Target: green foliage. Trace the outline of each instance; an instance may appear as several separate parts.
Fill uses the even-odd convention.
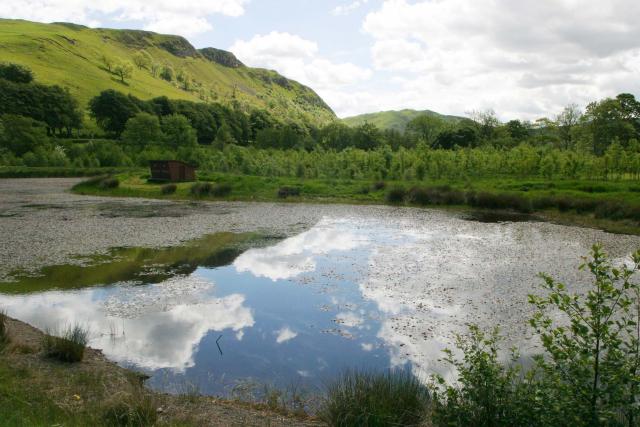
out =
[[[230,195],[232,191],[232,186],[227,183],[219,183],[221,184],[216,184],[212,186],[210,193],[212,196],[217,197],[226,197]]]
[[[49,140],[46,131],[46,126],[42,123],[27,117],[18,116],[5,114],[0,117],[0,121],[2,124],[2,130],[0,133],[0,146],[7,149],[17,156],[24,156],[27,152],[32,152],[39,148],[43,148],[49,144]]]
[[[462,360],[457,359],[452,350],[446,349],[444,361],[454,367],[458,374],[457,384],[450,385],[440,376],[435,376],[432,386],[432,421],[435,426],[531,426],[540,425],[534,415],[538,413],[534,398],[535,394],[532,388],[533,372],[523,378],[521,369],[516,363],[519,356],[514,350],[511,355],[512,365],[504,366],[499,359],[498,348],[500,338],[497,327],[489,334],[484,333],[476,325],[470,325],[468,336],[456,335],[456,347],[462,355]]]
[[[279,198],[281,198],[285,199],[289,197],[296,197],[300,196],[301,192],[300,188],[296,187],[290,187],[286,186],[284,187],[280,187],[278,190],[277,194]]]
[[[160,122],[157,116],[144,112],[140,112],[126,122],[125,128],[122,137],[122,141],[126,144],[138,147],[143,147],[146,145],[162,143],[164,137],[160,126]]]
[[[111,177],[107,177],[101,180],[100,180],[98,184],[99,188],[104,189],[111,189],[118,188],[120,184],[119,180],[117,178]]]
[[[91,100],[89,106],[91,115],[102,129],[113,135],[118,136],[124,131],[127,121],[135,116],[140,110],[135,101],[123,94],[114,90],[106,90]]]
[[[44,336],[42,345],[46,357],[67,363],[76,363],[82,361],[88,340],[88,331],[77,325],[68,328],[63,332],[61,336],[55,336],[48,333]]]
[[[548,357],[539,357],[535,360],[556,388],[554,397],[561,402],[565,416],[578,420],[584,425],[596,425],[612,423],[622,414],[626,424],[633,426],[639,421],[640,411],[637,404],[640,386],[640,284],[632,282],[632,277],[640,269],[640,251],[634,253],[632,263],[614,268],[600,246],[595,245],[592,252],[592,258],[581,267],[588,270],[594,277],[593,286],[584,294],[571,294],[566,286],[547,275],[542,275],[547,296],[530,296],[530,301],[537,310],[530,324],[540,336]],[[557,319],[556,312],[563,314]]]
[[[174,149],[188,147],[195,147],[197,143],[197,135],[195,130],[191,126],[189,121],[185,116],[178,114],[174,114],[172,115],[163,117],[161,125],[165,140],[165,144]]]
[[[0,79],[4,79],[16,83],[22,83],[27,84],[33,82],[33,74],[29,68],[19,64],[10,63],[2,62],[0,65]]]
[[[391,371],[384,373],[380,373],[360,371],[347,371],[328,385],[325,400],[318,414],[320,419],[331,426],[363,426],[371,427],[394,426],[419,426],[426,419],[429,400],[429,392],[426,386],[409,371]]]

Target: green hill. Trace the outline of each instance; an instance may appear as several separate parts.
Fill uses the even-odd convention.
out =
[[[399,131],[403,131],[408,123],[415,118],[422,115],[427,115],[439,117],[446,121],[457,122],[463,119],[462,117],[444,115],[428,110],[419,111],[415,110],[406,109],[398,111],[386,111],[382,112],[365,114],[342,119],[343,122],[349,126],[353,127],[368,123],[373,124],[382,129],[394,129]]]
[[[335,120],[335,114],[314,91],[273,71],[246,67],[232,53],[212,48],[197,50],[183,37],[133,30],[93,29],[79,25],[64,23],[43,24],[20,20],[0,19],[0,60],[25,65],[32,69],[38,82],[46,84],[57,84],[68,88],[84,107],[91,98],[106,89],[113,89],[145,99],[161,96],[195,101],[214,102],[266,109],[281,120],[312,123],[318,125]],[[122,83],[119,78],[108,70],[108,64],[122,62],[134,64],[143,55],[148,63],[142,68],[133,65],[133,75]],[[172,69],[174,74],[188,76],[189,84],[187,88],[174,77],[171,82],[160,77],[161,69]]]

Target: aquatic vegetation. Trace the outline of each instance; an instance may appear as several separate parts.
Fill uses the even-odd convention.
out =
[[[45,356],[52,359],[67,363],[74,363],[82,361],[87,343],[89,338],[89,331],[78,325],[66,329],[61,336],[52,335],[48,332],[44,335],[42,344]]]
[[[430,397],[428,388],[409,371],[370,372],[353,370],[345,372],[328,385],[325,398],[318,415],[321,420],[332,426],[413,426],[421,424],[426,418]]]

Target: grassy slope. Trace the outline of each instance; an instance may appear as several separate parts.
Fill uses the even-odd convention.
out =
[[[101,59],[102,55],[117,60],[132,61],[133,55],[141,49],[146,50],[156,63],[170,65],[176,70],[185,70],[192,76],[211,100],[227,103],[232,101],[235,93],[236,99],[243,104],[270,110],[277,116],[299,122],[304,120],[318,124],[333,120],[336,116],[312,90],[298,83],[283,78],[273,71],[245,67],[229,68],[206,59],[192,48],[184,39],[147,32],[126,30],[96,29],[64,24],[43,24],[26,21],[0,19],[0,60],[24,64],[33,70],[37,81],[46,84],[57,84],[68,88],[80,101],[83,106],[94,96],[105,89],[115,89],[146,99],[163,95],[173,99],[200,100],[198,91],[183,91],[177,85],[152,76],[150,71],[134,69],[134,75],[125,85],[105,69]],[[178,57],[160,45],[167,42],[191,51],[194,56]]]
[[[386,111],[382,112],[365,114],[342,119],[345,124],[353,127],[368,123],[375,124],[378,128],[385,129],[393,129],[403,131],[408,123],[413,119],[421,115],[426,115],[435,116],[451,122],[459,121],[462,117],[444,115],[428,110],[421,111],[407,109],[398,111]]]
[[[267,202],[277,201],[321,203],[374,204],[387,204],[386,196],[389,189],[398,186],[407,189],[413,186],[430,186],[448,185],[455,189],[467,191],[487,192],[504,195],[515,195],[532,199],[547,197],[561,197],[571,200],[576,199],[580,200],[587,199],[602,202],[622,200],[633,206],[640,206],[640,193],[638,188],[631,183],[625,182],[549,181],[538,179],[519,179],[511,178],[474,180],[472,184],[468,181],[386,182],[386,189],[375,189],[371,181],[282,178],[213,174],[199,177],[204,180],[222,184],[229,184],[232,188],[231,195],[221,198],[207,197],[211,200],[229,200]],[[190,194],[191,183],[178,183],[176,193],[171,195],[161,195],[161,185],[147,182],[148,174],[141,170],[136,173],[125,173],[117,176],[121,183],[119,188],[106,190],[98,188],[94,185],[79,184],[73,190],[80,194],[128,197],[139,197],[174,200],[203,199]],[[582,226],[601,229],[609,232],[640,235],[640,227],[637,222],[630,220],[612,220],[594,217],[593,213],[577,213],[573,210],[562,212],[556,209],[546,209],[535,213],[536,217],[563,224]],[[300,187],[300,196],[284,199],[278,198],[278,189],[285,187]],[[456,204],[453,209],[474,210],[470,206]]]

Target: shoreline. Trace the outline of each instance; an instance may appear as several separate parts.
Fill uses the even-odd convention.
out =
[[[315,426],[322,425],[309,416],[286,414],[271,410],[263,403],[245,402],[201,395],[171,395],[154,391],[144,386],[145,376],[134,371],[124,368],[109,360],[101,351],[87,347],[83,361],[73,364],[66,364],[46,359],[42,353],[41,343],[45,333],[33,326],[7,316],[6,323],[10,342],[0,352],[0,406],[10,421],[53,424],[78,425],[88,422],[103,425],[102,414],[111,407],[123,404],[133,407],[140,402],[152,403],[157,416],[157,425],[226,426],[230,425],[279,426]]]

